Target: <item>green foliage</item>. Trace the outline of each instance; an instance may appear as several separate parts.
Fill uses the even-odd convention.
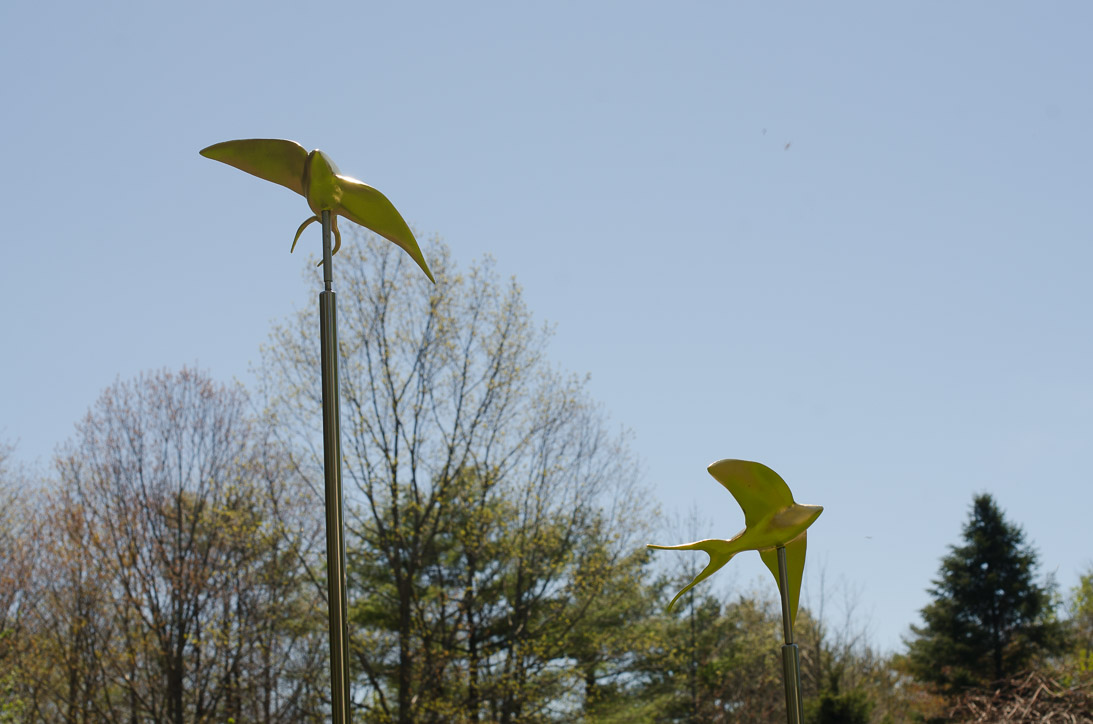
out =
[[[22,721],[25,714],[26,704],[18,689],[19,671],[13,666],[14,658],[9,652],[6,656],[0,656],[0,662],[4,662],[7,670],[0,673],[0,724],[11,724]],[[6,643],[12,638],[12,630],[0,631],[0,651],[4,648]]]
[[[712,595],[698,596],[692,592],[684,596],[670,614],[662,611],[650,616],[643,645],[635,649],[634,686],[628,693],[631,703],[650,715],[648,721],[667,722],[699,722],[706,721],[745,722],[774,720],[784,715],[784,696],[779,655],[780,611],[769,601],[753,596],[743,596],[725,605]],[[658,583],[660,607],[679,587],[678,579],[662,579]]]
[[[828,690],[821,692],[820,696],[806,708],[806,720],[811,724],[869,724],[874,705],[865,691],[860,689],[856,689],[848,692],[843,692]]]
[[[1070,615],[1079,635],[1093,643],[1093,567],[1079,577],[1079,583],[1071,590]]]
[[[1080,576],[1078,584],[1071,589],[1067,604],[1068,617],[1066,622],[1071,644],[1071,648],[1068,658],[1069,667],[1081,676],[1093,672],[1093,566]]]
[[[1037,556],[1019,527],[1007,521],[989,494],[975,496],[968,521],[963,528],[963,545],[952,546],[950,554],[942,559],[939,576],[930,590],[934,600],[922,610],[923,626],[911,626],[915,637],[908,642],[908,668],[915,677],[949,692],[1012,675],[1060,642],[1061,629],[1054,617],[1051,585],[1037,583]]]

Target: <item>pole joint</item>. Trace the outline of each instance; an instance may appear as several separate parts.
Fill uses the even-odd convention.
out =
[[[324,209],[321,214],[323,256],[323,265],[324,287],[325,291],[332,292],[332,260],[331,241],[332,219],[332,211]]]
[[[785,546],[777,546],[779,588],[782,612],[784,638],[785,642],[782,647],[783,669],[785,688],[788,724],[801,724],[803,707],[800,680],[800,663],[798,646],[793,642],[793,636]]]

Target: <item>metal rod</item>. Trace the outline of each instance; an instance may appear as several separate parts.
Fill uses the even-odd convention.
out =
[[[796,644],[787,644],[782,646],[782,654],[788,724],[801,724],[803,715],[799,670],[800,666],[799,651]]]
[[[784,640],[782,648],[783,669],[787,712],[787,720],[789,724],[801,724],[803,713],[803,703],[800,682],[800,667],[799,650],[793,639],[792,619],[790,609],[786,554],[784,546],[779,546],[777,549],[780,599],[782,611]]]
[[[780,546],[776,548],[777,553],[779,576],[779,588],[781,603],[783,624],[784,640],[784,644],[793,644],[792,619],[790,613],[790,606],[788,594],[788,579],[786,559],[786,554],[784,546]]]
[[[324,456],[327,563],[332,720],[333,724],[350,724],[350,706],[346,574],[341,477],[339,389],[337,362],[336,298],[332,288],[331,236],[331,212],[324,210],[321,217],[323,241],[324,291],[319,294]]]

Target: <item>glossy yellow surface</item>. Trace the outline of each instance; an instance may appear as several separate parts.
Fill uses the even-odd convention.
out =
[[[228,164],[258,177],[281,185],[305,197],[314,215],[300,225],[293,242],[292,249],[306,226],[317,220],[323,210],[331,211],[335,242],[333,254],[339,249],[341,237],[336,218],[342,216],[386,238],[407,252],[431,280],[435,281],[407,224],[392,203],[379,191],[354,178],[342,175],[329,157],[320,150],[307,151],[297,142],[279,139],[243,139],[214,144],[202,150],[200,155]]]
[[[807,538],[806,530],[822,512],[822,506],[799,504],[795,502],[789,488],[779,475],[764,465],[755,462],[727,459],[713,463],[708,469],[709,473],[732,494],[744,512],[746,528],[728,540],[710,539],[674,546],[648,544],[649,548],[664,550],[701,550],[709,555],[709,564],[685,587],[676,595],[668,606],[669,611],[683,594],[721,568],[737,553],[756,549],[778,582],[777,547],[785,546],[791,622],[795,623],[803,574]]]

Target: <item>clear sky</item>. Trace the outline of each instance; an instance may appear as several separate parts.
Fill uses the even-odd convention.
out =
[[[248,381],[271,322],[315,300],[288,245],[307,209],[292,193],[198,156],[200,147],[232,138],[283,137],[328,151],[344,171],[384,190],[422,236],[441,235],[462,264],[492,253],[502,274],[517,276],[537,317],[558,325],[551,353],[560,367],[591,375],[590,390],[618,424],[631,428],[651,486],[667,512],[699,508],[709,523],[699,536],[728,537],[742,526],[742,514],[704,467],[722,456],[759,460],[780,471],[801,501],[827,506],[811,532],[805,596],[817,594],[819,573],[856,591],[877,645],[893,650],[928,598],[925,591],[978,491],[989,491],[1038,548],[1046,570],[1068,587],[1091,561],[1089,453],[1093,439],[1093,234],[1093,5],[1086,2],[571,2],[533,3],[66,2],[7,0],[0,5],[0,116],[2,127],[0,302],[0,438],[18,442],[17,457],[44,465],[105,385],[145,370],[196,364],[220,379]],[[756,556],[741,556],[726,583],[767,575]]]

